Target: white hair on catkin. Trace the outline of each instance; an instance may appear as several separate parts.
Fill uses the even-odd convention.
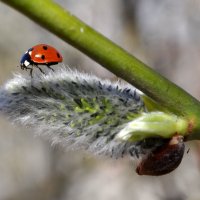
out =
[[[12,121],[33,129],[35,133],[46,137],[54,144],[60,144],[68,149],[84,149],[96,154],[106,155],[116,157],[120,157],[128,153],[134,154],[136,144],[124,141],[120,141],[115,138],[116,134],[133,118],[135,114],[139,114],[146,111],[144,104],[135,88],[127,84],[121,84],[119,82],[112,82],[108,80],[102,80],[94,76],[74,71],[68,68],[62,68],[53,73],[46,75],[41,74],[32,78],[29,76],[25,76],[20,74],[16,75],[3,86],[0,91],[0,110],[3,114],[7,114]]]

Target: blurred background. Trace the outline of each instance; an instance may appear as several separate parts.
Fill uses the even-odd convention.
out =
[[[153,200],[196,200],[200,198],[200,148],[197,142],[188,142],[186,150],[190,148],[189,153],[185,153],[184,158],[179,168],[170,174],[160,177],[154,177],[138,176],[135,172],[135,162],[127,158],[115,160],[94,157],[83,152],[66,152],[58,146],[53,147],[42,138],[34,136],[30,130],[11,124],[4,116],[0,116],[0,200],[36,200],[63,200],[68,199],[73,200],[82,199],[80,200],[101,199],[108,200],[135,199],[140,200],[144,199]],[[137,57],[163,75],[183,88],[198,99],[200,99],[200,11],[200,2],[196,0],[178,0],[174,1],[168,0],[103,0],[99,1],[91,0],[57,0],[56,2],[63,6],[81,19]],[[64,57],[64,64],[82,71],[97,75],[103,78],[115,79],[115,76],[78,51],[16,11],[0,2],[0,64],[1,68],[0,79],[1,85],[12,77],[15,72],[22,72],[18,66],[22,54],[33,45],[40,43],[45,43],[55,46]]]

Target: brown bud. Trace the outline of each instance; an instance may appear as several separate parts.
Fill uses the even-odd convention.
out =
[[[140,175],[149,175],[156,176],[163,175],[169,173],[178,167],[183,157],[185,146],[183,140],[183,136],[177,135],[171,138],[167,143],[155,149],[142,159],[136,169],[136,172]]]

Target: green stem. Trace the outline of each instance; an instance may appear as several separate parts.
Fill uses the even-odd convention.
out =
[[[80,50],[115,74],[138,88],[161,105],[165,107],[176,114],[183,116],[192,124],[192,134],[190,139],[200,139],[200,104],[197,100],[180,88],[157,73],[133,56],[94,30],[78,19],[69,12],[65,10],[57,4],[50,0],[1,0],[5,3],[13,7],[23,13],[28,17],[55,34],[64,40]]]

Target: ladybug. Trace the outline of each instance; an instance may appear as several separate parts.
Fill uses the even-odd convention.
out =
[[[147,175],[158,176],[163,175],[169,173],[178,167],[181,162],[182,159],[184,154],[185,146],[183,140],[183,136],[177,135],[171,138],[167,143],[162,146],[158,147],[153,151],[149,153],[146,157],[143,158],[139,164],[136,169],[136,172],[140,175]]]
[[[39,69],[43,74],[45,74],[41,68],[37,65],[45,65],[53,71],[55,71],[49,66],[57,64],[60,62],[62,62],[63,59],[60,53],[53,47],[49,45],[45,44],[38,44],[29,49],[28,50],[22,57],[20,62],[20,66],[22,70],[27,69],[25,70],[29,69],[31,77],[32,77],[33,67],[35,67]]]

